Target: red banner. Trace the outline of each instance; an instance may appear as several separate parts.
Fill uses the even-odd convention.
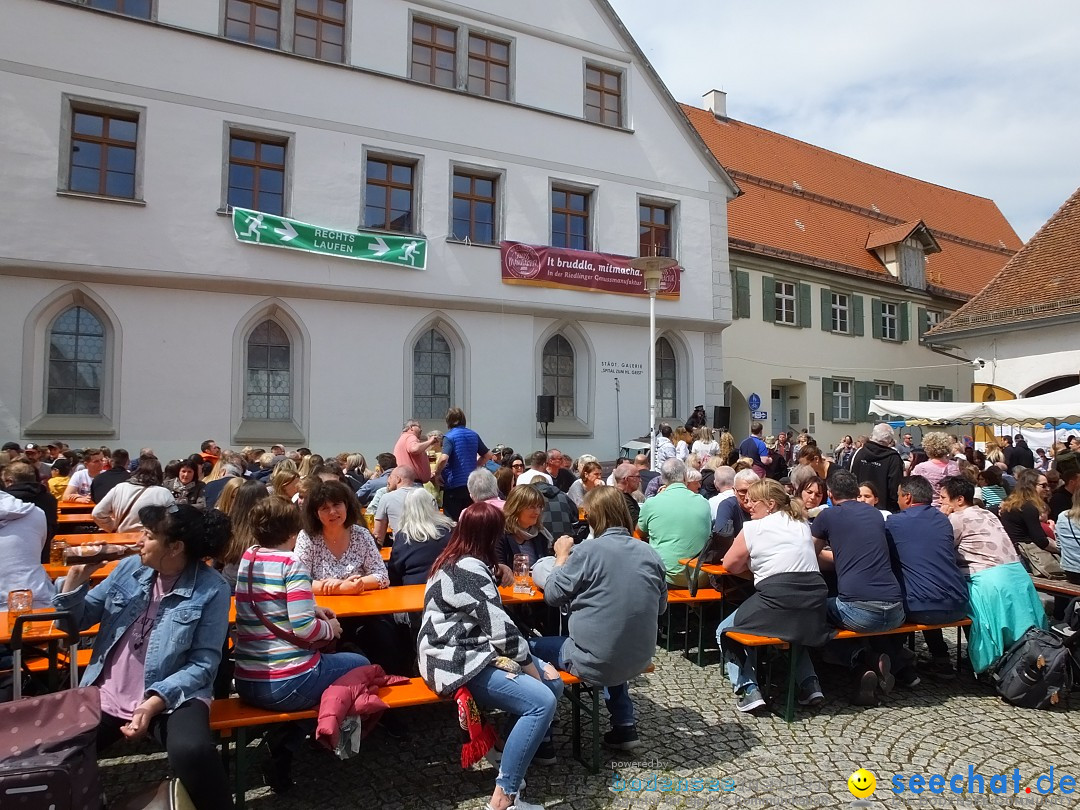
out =
[[[504,283],[612,293],[639,296],[646,296],[642,273],[630,265],[631,257],[504,241],[500,243],[502,278]],[[673,267],[663,271],[658,298],[679,299],[681,267]]]

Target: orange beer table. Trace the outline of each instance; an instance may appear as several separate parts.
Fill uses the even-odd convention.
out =
[[[141,539],[142,535],[141,531],[114,533],[68,534],[57,534],[54,539],[73,546],[79,545],[109,543],[114,544],[135,544]]]
[[[728,575],[729,573],[726,568],[719,564],[703,564],[700,568],[701,571],[707,574],[719,576]],[[679,559],[679,564],[690,566],[694,565],[696,558]]]
[[[116,567],[119,561],[114,560],[107,563],[92,573],[89,580],[93,585],[105,579]],[[49,577],[54,580],[66,576],[70,567],[62,564],[49,564],[43,565],[44,570]]]
[[[85,513],[59,513],[57,517],[58,524],[77,525],[96,525],[91,513],[87,512]]]
[[[87,513],[91,512],[95,505],[93,502],[65,501],[60,501],[57,505],[58,513]]]
[[[321,607],[329,608],[339,617],[345,618],[378,616],[396,613],[414,613],[423,611],[425,585],[405,585],[376,590],[371,590],[355,595],[316,595],[316,604]],[[500,588],[500,595],[505,606],[520,604],[543,602],[543,594],[535,589],[529,594],[514,594],[512,587]],[[235,622],[235,602],[230,608],[230,621]]]

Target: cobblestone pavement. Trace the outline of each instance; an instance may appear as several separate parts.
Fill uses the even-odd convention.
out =
[[[775,715],[745,716],[736,711],[731,692],[716,662],[703,669],[675,654],[657,650],[655,672],[637,679],[632,686],[643,746],[633,755],[604,751],[601,773],[592,776],[570,756],[570,705],[559,707],[558,765],[529,769],[525,798],[548,808],[635,810],[642,808],[825,808],[858,806],[888,808],[1048,808],[1077,806],[1077,798],[1059,793],[1039,797],[1035,779],[1053,766],[1056,781],[1063,775],[1080,776],[1079,712],[1021,710],[1004,704],[968,675],[946,683],[927,681],[912,691],[896,691],[880,708],[851,707],[844,674],[819,667],[827,697],[820,710],[800,710],[791,726]],[[252,810],[357,808],[482,810],[493,787],[494,771],[486,763],[467,772],[460,769],[455,709],[449,704],[398,711],[408,727],[406,737],[397,740],[377,728],[359,757],[344,763],[313,749],[303,751],[294,768],[297,785],[286,795],[272,795],[261,783],[246,794]],[[1008,774],[1008,795],[956,796],[946,784],[944,795],[892,793],[893,774],[961,774],[966,785],[970,766],[984,777],[988,792],[994,774]],[[103,762],[107,790],[114,796],[164,777],[164,756],[146,747]],[[878,789],[872,798],[857,804],[845,786],[848,775],[862,766],[876,774]],[[699,792],[687,781],[680,790],[658,791],[651,777],[704,781]],[[1019,795],[1013,795],[1013,770],[1020,771]]]

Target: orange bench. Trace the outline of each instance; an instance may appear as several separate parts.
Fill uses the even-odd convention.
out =
[[[1035,577],[1033,575],[1032,580],[1033,584],[1037,591],[1072,597],[1080,597],[1080,585],[1076,585],[1064,580],[1057,580]]]
[[[672,606],[685,607],[683,624],[684,656],[689,657],[690,645],[690,616],[695,607],[699,607],[697,649],[696,662],[699,667],[704,666],[703,659],[704,653],[705,615],[706,605],[722,603],[724,595],[707,584],[698,588],[696,594],[691,595],[689,589],[668,589],[668,608],[666,622],[666,630],[667,636],[665,648],[671,652],[673,616]]]
[[[743,646],[756,648],[773,647],[789,651],[787,689],[784,718],[789,723],[793,721],[796,690],[794,659],[801,645],[792,645],[778,638],[731,631],[724,633],[726,638]],[[905,624],[889,630],[871,633],[857,632],[849,630],[839,630],[833,638],[840,640],[847,639],[862,639],[885,635],[910,634],[921,631],[957,627],[957,667],[959,671],[961,660],[961,632],[963,628],[971,625],[971,620],[967,618],[954,623],[924,625],[915,623]]]
[[[235,736],[236,765],[234,775],[235,806],[243,809],[245,801],[248,748],[252,730],[274,724],[317,719],[319,707],[295,712],[281,712],[254,707],[234,697],[213,700],[210,707],[210,728],[221,737],[224,753],[227,759],[230,740]],[[569,699],[573,707],[572,724],[573,755],[594,774],[599,772],[600,743],[599,724],[599,702],[601,689],[588,685],[572,674],[560,672],[564,685],[572,687]],[[434,693],[421,678],[413,678],[407,683],[381,688],[377,695],[392,709],[427,705],[447,700]],[[592,734],[589,763],[581,758],[581,713],[583,709],[589,716]],[[645,672],[655,671],[651,663]],[[587,694],[587,698],[580,693],[583,689]]]

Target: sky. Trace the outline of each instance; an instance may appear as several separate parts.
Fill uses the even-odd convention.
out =
[[[609,0],[677,101],[702,107],[702,95],[713,88],[726,91],[728,116],[894,171],[994,200],[1022,240],[1027,240],[1080,185],[1080,3],[1075,0],[906,0],[899,4],[867,0],[677,0],[657,7],[655,0]]]

